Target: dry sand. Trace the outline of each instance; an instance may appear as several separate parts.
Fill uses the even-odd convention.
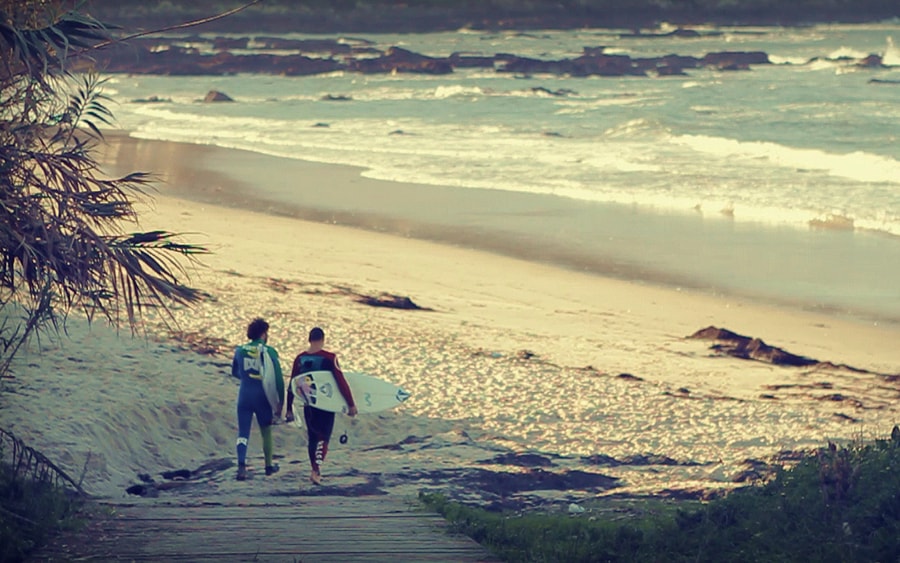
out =
[[[288,366],[313,326],[323,326],[346,371],[364,371],[397,383],[412,392],[412,398],[394,411],[351,419],[339,416],[325,474],[329,486],[318,490],[307,482],[305,432],[289,424],[276,427],[276,450],[283,470],[274,477],[262,478],[260,440],[255,425],[249,447],[256,478],[246,483],[234,482],[234,468],[214,472],[159,495],[189,495],[205,499],[271,495],[388,493],[410,495],[423,488],[445,490],[457,498],[533,502],[537,497],[568,502],[603,494],[688,494],[734,487],[748,459],[766,460],[782,452],[818,446],[826,441],[881,436],[900,420],[900,382],[874,374],[827,367],[790,368],[715,355],[707,342],[684,337],[711,324],[764,340],[793,352],[882,374],[900,374],[899,329],[724,297],[599,277],[468,249],[175,198],[166,195],[141,210],[141,228],[184,232],[214,252],[191,270],[192,283],[210,295],[193,309],[176,309],[177,329],[166,328],[158,319],[148,319],[140,336],[71,318],[67,339],[33,345],[14,365],[15,378],[0,398],[0,423],[79,477],[83,471],[86,490],[102,497],[121,498],[142,472],[161,482],[160,472],[234,457],[236,381],[228,377],[231,354],[253,316],[263,316],[271,323],[270,340]],[[383,293],[407,296],[432,312],[375,308],[357,302],[353,296]],[[494,471],[522,474],[524,492],[502,495]],[[600,485],[599,474],[619,478],[615,488]],[[511,453],[536,453],[542,457],[497,457]],[[345,446],[336,440],[345,430],[350,438]],[[194,349],[207,344],[213,353],[197,353]],[[192,158],[182,145],[177,158]]]

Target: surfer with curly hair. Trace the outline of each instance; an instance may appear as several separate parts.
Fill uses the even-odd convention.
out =
[[[303,373],[324,370],[332,372],[341,394],[349,407],[347,415],[355,416],[358,411],[349,386],[340,368],[336,355],[324,349],[325,335],[321,328],[315,327],[309,332],[309,347],[295,358],[292,368],[291,379]],[[304,420],[306,424],[308,436],[308,452],[311,468],[310,481],[317,485],[321,484],[321,466],[326,457],[335,419],[335,413],[304,405]],[[290,385],[288,391],[286,420],[293,421],[293,406],[294,396]]]
[[[236,446],[238,463],[237,480],[242,481],[247,478],[246,458],[252,420],[255,414],[263,441],[263,449],[265,460],[265,473],[268,477],[280,469],[273,461],[273,447],[272,426],[275,419],[281,415],[281,401],[284,396],[284,380],[277,350],[267,345],[269,325],[263,318],[256,318],[247,327],[247,337],[250,341],[236,348],[232,364],[232,376],[241,380],[237,400],[238,436]],[[278,397],[277,408],[268,398],[264,384],[264,377],[268,374],[273,375]]]

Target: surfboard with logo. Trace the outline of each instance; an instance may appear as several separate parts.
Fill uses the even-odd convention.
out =
[[[356,372],[343,372],[349,386],[359,413],[372,413],[387,410],[401,404],[410,397],[410,393],[394,384],[367,374]],[[326,411],[344,413],[348,413],[348,406],[342,395],[332,372],[322,370],[303,373],[294,378],[291,382],[294,395],[304,403]]]

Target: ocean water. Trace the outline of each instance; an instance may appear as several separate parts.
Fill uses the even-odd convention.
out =
[[[119,125],[138,137],[231,147],[288,158],[363,167],[366,177],[462,190],[535,196],[535,205],[569,210],[561,220],[531,214],[526,221],[508,225],[530,244],[571,242],[587,257],[627,264],[658,279],[725,292],[736,292],[885,321],[900,322],[900,90],[900,85],[869,80],[900,81],[900,51],[892,41],[900,36],[900,22],[871,25],[841,25],[800,28],[725,28],[721,37],[620,39],[615,29],[494,34],[470,31],[413,35],[358,35],[345,41],[368,40],[383,48],[394,45],[430,55],[511,53],[546,59],[578,56],[584,47],[606,46],[607,52],[635,56],[696,55],[725,50],[765,50],[775,64],[737,73],[696,68],[683,77],[572,78],[546,75],[520,76],[481,69],[461,70],[446,76],[333,74],[309,77],[239,75],[224,77],[111,76],[106,85]],[[225,91],[237,104],[200,104],[209,89]],[[865,70],[854,63],[869,54],[883,55],[887,68]],[[164,103],[135,103],[152,95],[172,100]],[[349,97],[349,101],[324,101],[328,95]],[[581,267],[592,261],[581,259],[567,265]]]

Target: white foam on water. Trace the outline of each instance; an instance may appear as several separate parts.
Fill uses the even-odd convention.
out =
[[[895,45],[891,36],[887,36],[887,45],[883,55],[882,62],[885,66],[900,66],[900,48]]]
[[[838,154],[815,149],[794,148],[771,142],[743,142],[732,139],[702,135],[682,135],[673,138],[671,142],[687,146],[699,152],[726,158],[755,159],[764,159],[775,165],[792,168],[820,170],[832,175],[864,182],[883,182],[900,184],[900,161],[888,157],[857,151],[845,154]]]
[[[733,220],[788,224],[807,229],[811,220],[844,217],[857,228],[900,234],[900,202],[896,193],[900,177],[900,154],[874,142],[890,143],[893,135],[885,129],[898,111],[884,97],[889,89],[872,89],[873,99],[854,104],[843,101],[845,83],[830,73],[861,72],[854,64],[869,53],[892,52],[882,46],[894,27],[860,38],[854,25],[845,36],[824,28],[767,31],[781,67],[719,77],[696,70],[686,81],[599,77],[588,79],[549,78],[524,80],[482,69],[462,69],[450,76],[365,76],[350,73],[298,78],[241,76],[223,77],[113,77],[119,123],[138,137],[217,145],[318,162],[361,166],[369,177],[404,182],[546,194],[586,201],[631,204]],[[612,32],[596,35],[553,33],[544,38],[498,36],[499,49],[549,58],[610,40]],[[435,48],[475,52],[494,49],[482,32],[435,37]],[[813,148],[796,147],[780,121],[784,115],[801,116],[823,133],[810,140]],[[633,53],[656,49],[708,49],[707,43],[660,40],[627,42]],[[196,104],[209,89],[225,91],[239,102],[235,104]],[[844,120],[872,133],[844,139],[834,133]],[[739,99],[742,85],[765,92],[766,101]],[[136,104],[126,101],[155,95],[173,103]],[[567,88],[576,92],[560,98],[532,88],[540,85],[552,91]],[[322,102],[326,94],[350,96],[351,102]],[[738,37],[754,49],[762,39],[744,34]],[[415,51],[427,42],[420,36],[410,38]],[[741,131],[730,133],[732,121],[741,123]],[[826,229],[846,225],[837,219]],[[375,40],[397,43],[386,35]],[[739,137],[768,139],[746,142]],[[311,127],[325,121],[330,127]]]
[[[561,108],[556,111],[556,115],[577,115],[597,111],[601,111],[609,107],[639,105],[652,105],[652,103],[663,103],[659,98],[628,96],[619,96],[621,97],[587,100],[563,100],[555,102]]]
[[[809,62],[806,68],[812,71],[829,70],[839,70],[845,66],[842,62],[828,59],[817,59]]]
[[[445,99],[455,97],[467,97],[482,96],[486,93],[481,87],[475,86],[457,85],[438,86],[434,89],[431,95],[434,99]]]
[[[810,61],[807,57],[797,56],[781,56],[773,54],[769,54],[769,60],[772,64],[777,65],[803,65]]]
[[[833,51],[826,56],[827,59],[835,60],[842,59],[862,59],[867,57],[870,53],[850,47],[843,46]]]

